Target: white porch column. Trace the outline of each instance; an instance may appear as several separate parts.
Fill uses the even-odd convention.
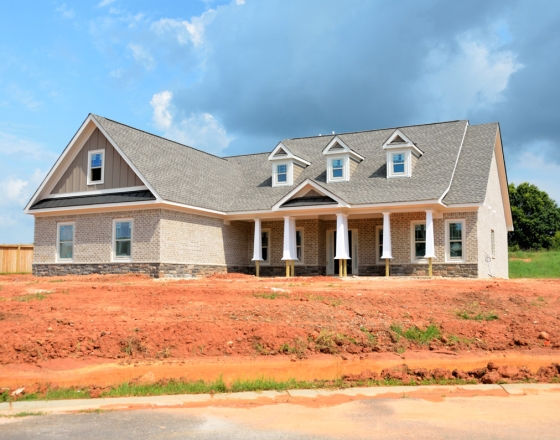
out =
[[[298,260],[297,256],[297,252],[296,231],[296,219],[294,218],[290,218],[291,223],[290,228],[290,238],[291,250],[292,260]]]
[[[334,259],[339,259],[346,260],[351,259],[349,251],[348,234],[348,223],[346,214],[337,213],[337,232],[336,249],[336,253]]]
[[[283,251],[283,255],[282,260],[293,260],[292,249],[292,242],[291,233],[292,225],[294,224],[289,216],[284,216],[284,230]]]
[[[426,243],[425,258],[435,258],[434,236],[433,223],[433,210],[426,210]]]
[[[255,219],[254,236],[254,249],[252,261],[262,261],[262,254],[261,231],[261,220],[259,219]]]
[[[383,212],[383,254],[380,259],[392,259],[391,237],[390,222],[390,212]]]

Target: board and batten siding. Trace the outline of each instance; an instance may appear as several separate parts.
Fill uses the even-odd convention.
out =
[[[52,190],[51,194],[59,194],[107,189],[111,189],[132,187],[145,185],[101,132],[96,128],[81,150]],[[104,183],[95,185],[87,185],[88,151],[105,149]]]

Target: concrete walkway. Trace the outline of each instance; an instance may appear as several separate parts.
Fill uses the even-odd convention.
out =
[[[353,388],[338,390],[319,389],[315,390],[291,390],[279,392],[275,391],[228,393],[218,394],[192,394],[134,397],[102,398],[42,401],[20,401],[0,403],[0,416],[7,416],[25,412],[38,413],[59,413],[102,410],[107,409],[129,409],[177,407],[201,404],[224,403],[228,401],[245,402],[282,399],[286,402],[303,399],[313,399],[342,396],[358,398],[409,396],[431,394],[444,395],[452,397],[453,393],[464,392],[478,392],[482,395],[498,391],[504,391],[510,395],[532,395],[555,391],[560,392],[560,384],[505,384],[499,385],[421,386],[408,386]]]

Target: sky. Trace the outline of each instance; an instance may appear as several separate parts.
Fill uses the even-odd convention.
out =
[[[560,202],[560,1],[485,1],[453,2],[446,0],[401,1],[347,0],[173,0],[0,1],[0,243],[32,243],[34,217],[23,214],[23,208],[89,113],[94,113],[221,156],[271,151],[281,139],[463,119],[469,119],[471,124],[500,122],[509,183],[532,182]]]

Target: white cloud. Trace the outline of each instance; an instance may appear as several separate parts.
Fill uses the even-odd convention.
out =
[[[44,104],[40,101],[36,100],[31,91],[22,88],[16,84],[11,84],[7,89],[8,94],[12,101],[14,101],[22,105],[28,109],[33,111],[37,110]]]
[[[104,7],[109,5],[115,2],[117,0],[103,0],[96,6],[100,7]]]
[[[30,184],[28,183],[30,182],[20,179],[9,178],[3,181],[0,181],[0,193],[4,194],[1,199],[3,204],[8,204],[14,202],[22,205],[25,203],[24,196],[26,187]]]
[[[166,18],[158,20],[151,25],[152,30],[161,35],[171,31],[176,34],[177,41],[181,44],[187,44],[190,40],[196,48],[204,45],[204,36],[205,28],[215,17],[216,11],[212,9],[209,9],[200,16],[196,17],[191,17],[191,21],[185,20],[179,20]]]
[[[245,0],[236,0],[236,4],[239,5],[243,5],[245,4]]]
[[[63,4],[57,8],[56,7],[56,11],[60,13],[62,17],[66,19],[70,19],[74,17],[76,12],[72,9],[68,8],[66,4]]]
[[[430,96],[425,98],[427,103],[433,106],[435,97],[438,117],[451,118],[466,117],[469,111],[488,107],[503,100],[503,93],[511,76],[524,66],[517,62],[515,54],[509,51],[494,49],[489,45],[471,40],[467,35],[458,39],[459,52],[451,53],[448,47],[437,47],[430,52],[427,58],[427,75],[421,78],[420,89]]]
[[[151,54],[146,48],[141,45],[137,44],[131,44],[133,43],[127,45],[127,48],[131,51],[133,58],[147,70],[153,70],[155,67],[155,63],[154,59]]]
[[[173,113],[174,110],[171,103],[172,97],[172,93],[168,91],[164,91],[154,95],[150,103],[153,109],[153,120],[156,127],[164,132],[164,136],[168,138],[186,145],[214,154],[219,155],[229,144],[234,138],[227,135],[225,127],[209,113],[201,112],[195,113],[191,113],[189,117],[185,117],[175,120]]]
[[[153,120],[155,124],[158,129],[163,130],[167,129],[171,126],[172,118],[169,108],[172,98],[172,94],[169,90],[154,94],[150,104],[153,109]]]

